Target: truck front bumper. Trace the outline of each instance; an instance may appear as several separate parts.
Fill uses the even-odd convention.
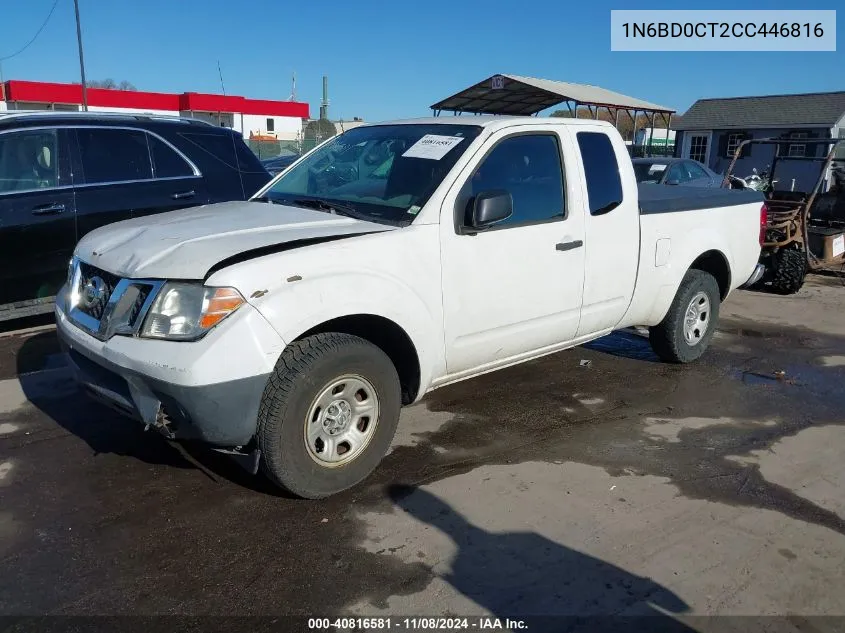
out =
[[[105,341],[95,338],[69,320],[64,309],[64,297],[60,292],[55,311],[58,335],[78,384],[92,397],[118,411],[175,439],[197,439],[220,447],[238,447],[247,445],[256,432],[258,410],[267,380],[284,346],[282,340],[265,319],[248,303],[198,341],[184,342],[158,340],[116,335]]]

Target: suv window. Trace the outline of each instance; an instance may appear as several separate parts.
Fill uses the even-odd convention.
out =
[[[172,148],[169,145],[153,135],[148,135],[149,147],[153,162],[154,172],[156,178],[167,178],[186,177],[193,176],[194,172],[191,166]]]
[[[591,215],[600,215],[608,212],[620,205],[623,199],[622,185],[616,155],[610,139],[607,134],[596,132],[578,132],[577,137],[585,172],[590,211]]]
[[[236,144],[233,140],[234,136],[215,133],[198,133],[188,132],[179,135],[194,147],[187,154],[199,165],[201,171],[205,171],[204,164],[210,169],[214,167],[219,168],[220,163],[231,169],[238,170],[235,152]]]
[[[563,191],[563,170],[557,136],[549,134],[526,134],[507,138],[499,143],[484,159],[468,182],[464,198],[468,197],[467,212],[475,198],[481,192],[499,189],[509,191],[513,200],[513,215],[496,226],[527,224],[565,218],[565,205]]]
[[[59,183],[57,130],[33,130],[8,133],[0,135],[0,193],[57,187]]]
[[[77,132],[85,183],[104,183],[152,179],[152,169],[147,141],[148,136],[145,132],[138,130],[95,128],[78,128]]]

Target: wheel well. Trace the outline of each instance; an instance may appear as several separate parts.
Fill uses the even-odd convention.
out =
[[[699,256],[691,265],[690,269],[700,270],[711,274],[716,280],[720,290],[721,299],[725,299],[729,291],[731,282],[731,277],[730,268],[725,257],[720,251],[714,250],[710,250]]]
[[[402,392],[402,403],[406,405],[414,401],[420,388],[420,362],[415,346],[405,331],[396,323],[386,318],[368,314],[360,314],[340,317],[323,323],[302,334],[299,339],[315,334],[327,332],[340,332],[360,337],[379,347],[392,361],[398,373]]]

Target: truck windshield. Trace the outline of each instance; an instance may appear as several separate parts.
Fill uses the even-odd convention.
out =
[[[260,199],[264,201],[307,206],[330,212],[336,212],[370,221],[403,225],[411,222],[458,159],[481,131],[481,126],[440,124],[398,124],[355,128],[335,137],[285,173]]]

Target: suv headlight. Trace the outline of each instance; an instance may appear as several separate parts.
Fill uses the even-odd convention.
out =
[[[147,314],[140,333],[141,337],[175,340],[196,340],[240,307],[245,301],[238,291],[233,288],[223,287],[207,287],[197,283],[168,282],[162,288]]]

